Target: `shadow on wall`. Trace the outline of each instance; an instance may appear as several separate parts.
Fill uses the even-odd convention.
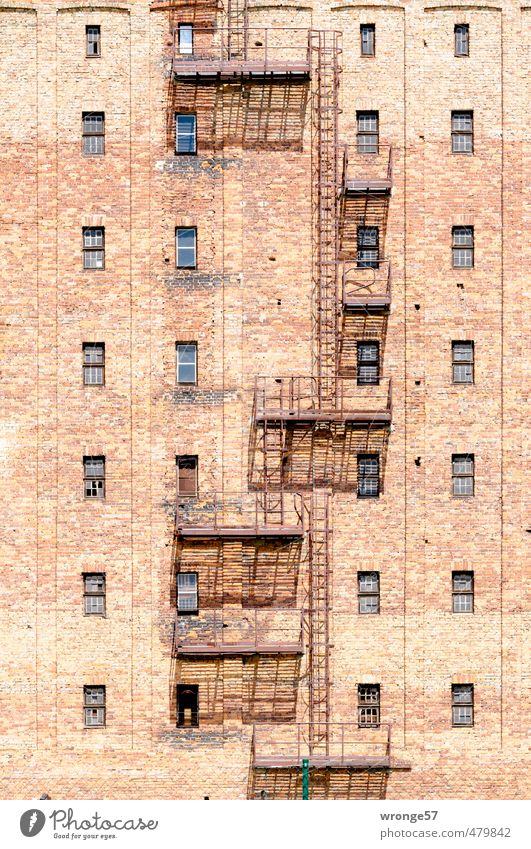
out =
[[[387,770],[370,770],[338,769],[324,770],[310,769],[309,792],[310,799],[319,800],[331,800],[366,799],[377,800],[386,798],[388,775]],[[250,768],[248,786],[248,799],[283,800],[291,800],[302,799],[302,769],[256,769]]]

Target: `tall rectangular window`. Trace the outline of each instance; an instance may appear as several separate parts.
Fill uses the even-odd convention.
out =
[[[373,226],[357,226],[357,267],[362,268],[379,268],[379,227]]]
[[[469,56],[469,24],[456,24],[454,27],[454,52],[456,56]]]
[[[198,460],[197,456],[179,456],[176,458],[177,468],[177,494],[181,496],[196,497],[198,492]]]
[[[454,613],[472,613],[474,606],[474,572],[457,571],[452,573],[452,609]]]
[[[198,574],[192,572],[188,573],[184,572],[177,573],[177,608],[179,613],[191,614],[198,612]]]
[[[474,454],[452,454],[452,491],[454,496],[474,496]]]
[[[197,151],[197,142],[196,115],[191,113],[176,113],[175,117],[176,127],[176,153],[181,154],[195,154]]]
[[[360,24],[361,56],[375,56],[375,24]]]
[[[86,498],[105,498],[105,456],[88,456],[83,458],[84,468],[84,490]]]
[[[357,491],[358,497],[378,497],[380,492],[379,481],[379,454],[358,454],[357,458],[358,474],[358,487]]]
[[[358,572],[358,609],[360,614],[375,614],[379,613],[380,603],[380,581],[379,572]]]
[[[470,384],[474,382],[474,343],[471,341],[452,341],[452,375],[453,383],[460,384]]]
[[[474,265],[474,228],[471,226],[454,226],[452,229],[452,263],[454,268],[472,268]]]
[[[473,111],[452,111],[451,116],[451,127],[452,153],[462,153],[469,154],[473,153]]]
[[[105,230],[103,227],[83,227],[83,268],[92,270],[105,268]]]
[[[372,342],[357,342],[357,381],[358,385],[375,385],[379,384],[379,343],[376,341]]]
[[[105,354],[105,347],[104,343],[92,343],[83,343],[83,379],[84,385],[104,385]]]
[[[359,153],[366,154],[377,154],[379,150],[379,113],[376,111],[365,112],[357,111],[357,149]]]
[[[380,722],[380,684],[358,684],[358,723],[359,727],[378,727]]]
[[[197,238],[196,227],[192,228],[176,228],[176,264],[178,268],[196,268],[197,259],[196,254],[196,244]]]
[[[84,586],[84,611],[86,615],[105,615],[105,573],[87,573],[83,576]]]
[[[101,56],[101,29],[99,25],[90,25],[86,27],[86,56],[89,57]]]
[[[102,112],[82,112],[82,125],[83,153],[87,155],[103,155],[105,151],[104,149],[105,133],[105,114]]]
[[[193,54],[193,24],[178,24],[178,52],[181,54]]]
[[[177,374],[177,383],[182,384],[197,384],[197,343],[191,342],[189,343],[176,343]]]
[[[473,684],[461,684],[457,685],[452,685],[452,722],[453,726],[473,726],[474,722],[474,688]]]
[[[85,727],[101,727],[105,726],[106,700],[106,690],[105,686],[84,686],[84,723]]]
[[[198,716],[198,700],[199,696],[198,692],[199,688],[198,685],[179,684],[177,687],[177,727],[196,727],[199,725]]]

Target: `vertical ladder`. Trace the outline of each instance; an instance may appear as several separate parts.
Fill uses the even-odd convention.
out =
[[[310,751],[328,752],[328,726],[330,714],[329,612],[330,602],[330,520],[329,492],[315,489],[309,500],[309,589],[308,602],[309,666],[308,670],[309,686],[309,741]]]
[[[248,11],[247,0],[228,0],[227,13],[228,38],[227,42],[228,48],[228,59],[238,59],[245,60],[247,56],[248,28]]]

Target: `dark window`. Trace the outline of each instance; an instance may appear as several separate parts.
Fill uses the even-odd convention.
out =
[[[357,149],[359,153],[368,154],[377,154],[379,150],[379,113],[375,111],[367,112],[361,112],[357,111]]]
[[[102,227],[83,227],[83,265],[84,269],[104,269],[105,265],[105,229]]]
[[[454,28],[454,51],[456,56],[469,56],[469,24],[456,24]]]
[[[177,727],[196,727],[199,725],[198,718],[198,685],[179,684],[177,687]]]
[[[178,24],[178,52],[181,54],[193,54],[193,24]]]
[[[452,375],[453,383],[461,383],[470,384],[474,382],[474,343],[471,341],[452,341]]]
[[[468,154],[473,153],[473,111],[452,111],[451,116],[451,126],[452,148],[452,153],[464,153]]]
[[[475,723],[473,714],[474,708],[474,688],[473,684],[460,684],[458,685],[452,685],[452,722],[453,726],[471,726]]]
[[[104,154],[105,127],[105,117],[103,112],[82,112],[83,136],[83,153],[89,155],[100,155]]]
[[[104,385],[105,356],[105,347],[104,343],[83,343],[83,381],[85,385]]]
[[[474,454],[452,454],[452,487],[453,495],[458,496],[474,496]]]
[[[84,686],[84,723],[85,727],[101,727],[105,726],[106,699],[106,690],[105,686]]]
[[[176,264],[178,268],[196,268],[196,228],[176,228]]]
[[[365,226],[357,226],[357,267],[366,268],[379,268],[379,228],[374,226],[367,227]]]
[[[198,488],[197,484],[198,462],[197,456],[179,456],[177,459],[177,494],[180,496],[188,496],[193,497],[197,496],[197,492]]]
[[[358,470],[358,497],[378,497],[380,489],[379,486],[379,454],[359,454],[357,458]]]
[[[380,684],[358,684],[358,723],[359,727],[378,727],[380,720]]]
[[[86,27],[86,53],[87,57],[101,56],[101,29],[99,25],[95,26],[91,25]]]
[[[375,56],[375,24],[361,24],[360,27],[361,51],[361,56]]]
[[[94,456],[92,457],[84,457],[84,490],[86,498],[105,498],[105,457],[101,456]]]
[[[373,342],[357,342],[357,381],[358,385],[369,384],[379,384],[379,343],[375,341]]]
[[[176,127],[176,153],[181,154],[196,154],[196,115],[191,113],[176,113],[175,117]]]
[[[454,613],[472,613],[474,608],[474,572],[452,572],[452,598],[453,596],[452,608]]]
[[[87,615],[92,614],[101,615],[105,614],[105,573],[88,573],[83,576],[84,584],[84,611]]]
[[[190,343],[177,343],[176,347],[177,367],[177,383],[182,384],[197,384],[197,343],[192,342]]]
[[[471,226],[456,226],[452,228],[452,263],[454,268],[472,268],[474,265],[474,228]]]
[[[360,614],[375,614],[379,613],[380,599],[380,593],[379,572],[358,572],[358,609]]]
[[[179,613],[196,613],[198,609],[198,574],[193,572],[181,572],[177,574],[177,608]]]

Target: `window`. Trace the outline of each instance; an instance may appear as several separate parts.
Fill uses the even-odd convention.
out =
[[[180,496],[188,496],[193,497],[197,496],[197,483],[198,461],[197,456],[181,456],[177,458],[177,494]]]
[[[178,24],[178,50],[180,54],[193,54],[193,24]]]
[[[105,251],[105,231],[103,227],[83,227],[83,265],[84,269],[104,269]]]
[[[177,383],[182,384],[197,384],[197,343],[192,342],[190,343],[177,343],[176,347],[177,355]]]
[[[366,154],[377,154],[379,147],[379,114],[375,111],[370,112],[357,112],[357,149],[359,153]]]
[[[362,268],[379,268],[379,228],[372,226],[368,227],[364,226],[357,226],[357,267]]]
[[[182,572],[177,574],[177,608],[179,613],[196,613],[198,610],[198,577],[197,573],[186,573]]]
[[[368,727],[366,726],[378,727],[380,720],[380,684],[358,684],[358,723],[359,727]]]
[[[462,383],[469,384],[474,382],[474,343],[471,341],[462,341],[464,342],[452,341],[452,373],[453,383]]]
[[[379,454],[359,454],[357,458],[358,468],[358,497],[379,497]]]
[[[90,26],[86,26],[86,56],[90,57],[101,56],[101,29],[99,25],[96,26],[92,25]]]
[[[452,722],[453,726],[471,726],[474,724],[473,719],[473,709],[474,689],[473,684],[461,684],[457,685],[452,685]]]
[[[83,381],[85,385],[104,385],[105,354],[105,348],[104,343],[83,343]]]
[[[357,342],[357,381],[358,385],[375,384],[379,384],[379,344],[376,340],[375,342]]]
[[[196,228],[176,228],[176,264],[178,268],[196,268]]]
[[[375,24],[361,24],[360,27],[361,49],[361,56],[375,56]]]
[[[198,685],[179,684],[177,687],[177,727],[196,727],[199,725],[198,718]]]
[[[470,226],[457,226],[452,228],[452,262],[454,268],[472,268],[474,265],[474,228]]]
[[[452,457],[452,485],[453,495],[458,496],[474,496],[474,454],[454,454]]]
[[[452,608],[454,613],[472,613],[474,600],[474,572],[452,572]]]
[[[379,572],[358,572],[358,609],[360,614],[379,614],[380,591],[379,586]]]
[[[452,152],[469,154],[473,153],[473,111],[452,111],[451,116],[451,126]]]
[[[469,56],[469,24],[456,24],[454,28],[454,51],[456,56]]]
[[[96,614],[97,615],[105,615],[105,573],[88,573],[83,576],[84,584],[84,611],[86,615]]]
[[[96,456],[92,457],[84,457],[84,490],[86,498],[103,498],[105,495],[105,457],[101,456]]]
[[[176,153],[181,154],[196,154],[196,115],[191,113],[176,113],[175,117],[176,125]]]
[[[84,723],[85,727],[101,727],[105,726],[105,714],[106,710],[105,703],[105,686],[84,686]]]
[[[103,112],[82,112],[83,153],[87,155],[104,155],[105,126],[105,117]]]

